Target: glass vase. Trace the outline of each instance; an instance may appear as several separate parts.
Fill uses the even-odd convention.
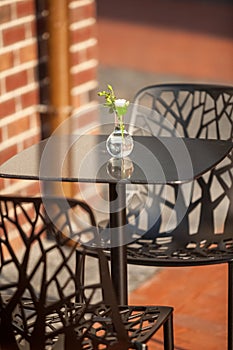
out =
[[[106,142],[106,147],[108,152],[112,157],[117,158],[124,158],[128,156],[129,156],[133,149],[134,144],[132,136],[124,129],[123,136],[122,134],[120,126],[120,122],[117,116],[115,116],[115,126],[113,131],[109,136]]]

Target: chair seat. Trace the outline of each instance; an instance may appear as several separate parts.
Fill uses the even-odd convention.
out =
[[[197,240],[191,236],[189,241],[184,242],[180,242],[175,235],[171,237],[167,236],[167,243],[158,243],[153,240],[147,239],[140,239],[132,243],[127,246],[127,259],[129,264],[140,264],[150,266],[184,266],[207,265],[227,262],[233,258],[233,238],[229,237],[224,239],[224,234],[223,237],[215,237],[211,240]],[[157,240],[166,240],[166,236],[162,236]]]
[[[145,233],[140,230],[136,227],[128,223],[125,235],[127,235],[128,244],[127,245],[127,260],[129,264],[152,266],[162,266],[166,267],[177,266],[188,266],[207,265],[228,262],[233,259],[233,238],[231,233],[207,234],[207,231],[201,232],[197,234],[191,235],[186,232],[180,232],[179,228],[171,233],[158,233],[155,225],[154,230],[157,232],[153,232],[153,229]],[[110,250],[108,249],[109,235],[108,230],[105,230],[109,223],[107,220],[100,223],[100,233],[103,246],[105,246],[104,252],[110,259]],[[93,256],[96,254],[92,251],[88,253]],[[135,236],[142,238],[134,239]]]
[[[115,330],[114,330],[111,307],[109,307],[104,304],[95,305],[95,312],[90,316],[93,306],[89,305],[89,311],[84,304],[68,302],[65,304],[61,305],[60,309],[51,309],[49,314],[44,315],[45,319],[45,339],[46,349],[55,349],[62,348],[71,350],[82,349],[96,349],[100,346],[108,345],[108,347],[120,343]],[[127,347],[138,349],[138,344],[146,343],[167,320],[172,316],[173,308],[165,306],[120,306],[119,311],[123,324],[128,334],[128,344],[122,344],[122,349],[127,345]],[[37,317],[36,310],[34,304],[30,298],[23,298],[18,306],[13,318],[12,323],[19,347],[26,346],[28,339],[33,337],[33,331]],[[12,296],[6,296],[2,299],[7,303]],[[64,323],[68,331],[64,334]],[[50,306],[54,307],[53,301]]]

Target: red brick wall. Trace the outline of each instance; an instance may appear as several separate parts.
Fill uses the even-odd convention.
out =
[[[39,140],[40,136],[40,123],[37,111],[38,99],[38,83],[36,79],[37,53],[37,45],[35,27],[35,19],[34,0],[16,1],[6,1],[0,1],[0,142],[0,162],[2,163],[10,157]],[[11,180],[1,180],[0,188],[6,192],[17,191],[30,191],[25,181],[20,182]]]
[[[71,45],[70,49],[71,55],[70,59],[71,61],[71,90],[72,104],[74,107],[78,107],[82,105],[88,105],[94,101],[96,97],[96,92],[97,82],[96,78],[97,72],[97,51],[96,28],[96,17],[95,0],[79,0],[74,1],[70,0],[69,12]]]
[[[36,6],[34,0],[5,0],[0,2],[0,164],[15,154],[36,142],[40,139],[42,126],[38,106],[40,104],[47,105],[49,85],[47,66],[47,45],[48,35],[43,32],[46,19],[49,14],[45,8],[47,0],[38,0],[38,28],[36,24]],[[95,33],[95,0],[69,0],[69,18],[71,45],[70,49],[71,55],[71,74],[72,80],[71,93],[72,107],[77,108],[91,104],[94,98],[94,92],[97,85],[96,79],[97,57],[96,49],[97,45]],[[1,193],[18,192],[22,194],[35,193],[36,189],[34,183],[1,179],[0,184]],[[39,55],[37,45],[39,41],[40,46]]]
[[[148,84],[176,81],[194,81],[227,84],[233,84],[233,2],[226,0],[211,1],[193,0],[144,0],[123,0],[113,1],[109,7],[109,0],[98,0],[97,5],[99,59],[100,64],[109,67],[122,67],[157,75],[158,81],[156,78]]]

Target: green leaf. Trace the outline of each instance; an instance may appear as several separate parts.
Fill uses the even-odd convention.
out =
[[[119,121],[119,124],[121,132],[122,138],[124,137],[124,132],[125,128],[122,116],[125,114],[126,114],[128,106],[129,106],[129,101],[126,101],[125,105],[120,107],[116,107],[115,105],[116,97],[113,88],[110,84],[107,85],[108,91],[103,90],[103,91],[98,92],[98,96],[104,97],[105,99],[104,107],[110,108],[109,109],[109,113],[114,113],[116,114]]]

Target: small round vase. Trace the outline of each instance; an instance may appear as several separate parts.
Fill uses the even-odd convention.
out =
[[[109,136],[106,142],[106,147],[108,152],[112,157],[117,158],[124,158],[128,156],[129,156],[133,149],[134,144],[133,139],[129,133],[125,130],[124,131],[123,136],[122,134],[119,125],[115,126],[114,130]]]

